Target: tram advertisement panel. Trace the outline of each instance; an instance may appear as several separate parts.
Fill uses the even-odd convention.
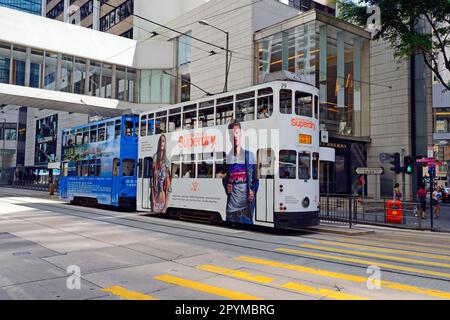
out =
[[[79,196],[91,197],[94,193],[99,203],[109,204],[111,201],[111,183],[113,167],[113,159],[119,157],[120,143],[120,139],[114,139],[88,144],[74,145],[72,140],[68,139],[67,144],[63,149],[63,161],[68,163],[68,169],[67,190],[68,194],[76,194]],[[83,180],[77,177],[85,177]]]

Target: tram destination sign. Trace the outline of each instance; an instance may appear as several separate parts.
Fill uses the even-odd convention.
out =
[[[355,169],[356,173],[356,174],[365,175],[381,175],[384,171],[385,170],[381,167],[360,167]]]

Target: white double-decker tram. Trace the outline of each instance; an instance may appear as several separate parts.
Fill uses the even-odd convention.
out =
[[[147,211],[174,216],[194,216],[198,219],[213,220],[260,225],[278,228],[299,228],[319,224],[319,161],[324,150],[319,145],[319,115],[318,90],[313,86],[302,82],[286,81],[275,81],[244,89],[162,108],[140,115],[139,157],[137,191],[137,208],[141,211]]]

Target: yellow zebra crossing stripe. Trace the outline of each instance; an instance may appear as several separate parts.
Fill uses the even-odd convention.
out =
[[[280,262],[276,261],[251,257],[245,256],[240,256],[235,258],[235,260],[250,263],[285,269],[303,273],[311,274],[319,276],[344,280],[359,283],[367,283],[367,278],[348,274],[335,272],[308,267]],[[429,289],[421,288],[409,285],[381,280],[381,286],[385,288],[390,289],[435,297],[450,300],[450,292],[446,292]]]
[[[357,239],[337,238],[335,243],[348,243],[354,243],[360,245],[364,245],[381,246],[389,248],[397,249],[414,250],[418,250],[423,251],[429,253],[445,254],[449,254],[450,256],[450,251],[443,250],[439,249],[435,249],[421,246],[413,245],[415,246],[410,246],[385,242],[375,241],[365,241],[361,239]]]
[[[381,268],[384,268],[409,272],[416,274],[418,273],[421,274],[432,276],[450,278],[450,274],[446,273],[429,270],[415,268],[390,264],[375,261],[371,261],[354,258],[338,256],[329,254],[316,253],[300,250],[285,248],[277,248],[276,251],[295,254],[317,257],[334,260],[341,261],[349,262],[366,265],[375,265]]]
[[[101,289],[101,291],[110,293],[116,296],[118,296],[125,299],[132,300],[158,300],[158,299],[152,296],[148,295],[138,292],[129,291],[126,289],[120,286],[111,286],[113,287],[105,288]]]
[[[321,297],[325,296],[328,298],[339,300],[367,300],[367,298],[335,291],[328,289],[322,288],[318,288],[307,285],[301,283],[293,282],[289,282],[280,286],[276,285],[274,286],[284,288],[301,293],[320,296]],[[253,275],[250,273],[237,270],[229,269],[213,265],[206,264],[197,267],[197,269],[213,273],[232,277],[248,281],[259,282],[257,283],[267,284],[272,283],[274,279],[260,275]]]
[[[448,264],[437,262],[421,260],[414,259],[394,256],[375,253],[372,253],[352,250],[348,250],[335,248],[323,246],[306,244],[302,244],[297,246],[309,249],[314,249],[324,251],[339,253],[354,255],[389,260],[402,262],[416,264],[431,266],[435,267],[450,268],[450,264]]]
[[[450,261],[450,256],[441,255],[432,253],[414,252],[410,251],[410,252],[403,250],[393,249],[381,247],[375,247],[363,245],[354,244],[337,242],[327,241],[319,241],[320,244],[336,246],[341,247],[352,248],[364,250],[369,251],[373,251],[393,253],[405,255],[409,255],[421,257],[429,258],[437,260],[446,260]]]
[[[234,300],[261,300],[263,299],[250,295],[230,290],[190,280],[177,277],[170,275],[165,274],[154,277],[153,279],[187,288],[207,293],[214,295],[223,297]]]

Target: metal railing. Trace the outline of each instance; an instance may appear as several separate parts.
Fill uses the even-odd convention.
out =
[[[330,195],[321,195],[320,200],[320,218],[322,222],[334,224],[348,225],[350,228],[356,224],[361,224],[387,226],[411,229],[430,229],[429,219],[422,219],[419,209],[420,208],[416,202],[406,201],[401,202],[401,208],[397,208],[388,207],[389,199],[383,199],[377,200],[369,198],[364,198],[356,196]],[[394,216],[388,214],[388,209],[395,212]]]

